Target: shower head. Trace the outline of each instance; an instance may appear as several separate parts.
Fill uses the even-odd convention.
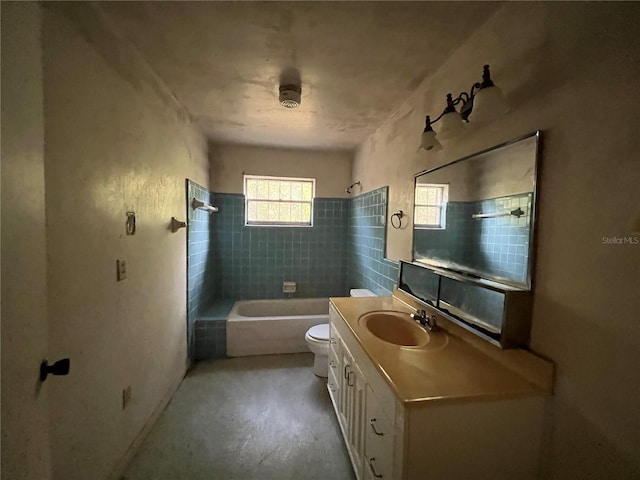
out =
[[[361,183],[359,180],[348,187],[345,191],[347,193],[351,194],[352,192],[352,188],[357,185],[361,185]]]

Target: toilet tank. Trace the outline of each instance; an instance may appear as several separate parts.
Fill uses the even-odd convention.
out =
[[[353,297],[373,297],[377,296],[376,294],[371,291],[367,289],[351,289],[350,292],[350,296]]]

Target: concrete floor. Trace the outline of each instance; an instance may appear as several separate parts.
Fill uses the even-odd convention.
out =
[[[308,353],[247,357],[200,362],[186,377],[171,402],[139,449],[121,480],[252,480],[304,480],[309,479],[354,480],[353,472],[326,388],[326,380],[312,375],[313,354]]]

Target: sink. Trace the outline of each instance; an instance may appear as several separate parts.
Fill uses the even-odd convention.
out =
[[[379,339],[395,345],[413,347],[426,345],[430,338],[429,333],[410,318],[408,313],[393,311],[373,311],[360,316],[358,320],[359,324]]]

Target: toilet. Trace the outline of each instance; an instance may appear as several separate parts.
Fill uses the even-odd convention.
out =
[[[305,333],[305,340],[309,348],[314,355],[314,361],[313,372],[316,376],[325,378],[328,377],[329,338],[330,334],[329,324],[320,324],[312,327]],[[376,296],[374,293],[366,289],[350,289],[350,297],[369,297]]]

